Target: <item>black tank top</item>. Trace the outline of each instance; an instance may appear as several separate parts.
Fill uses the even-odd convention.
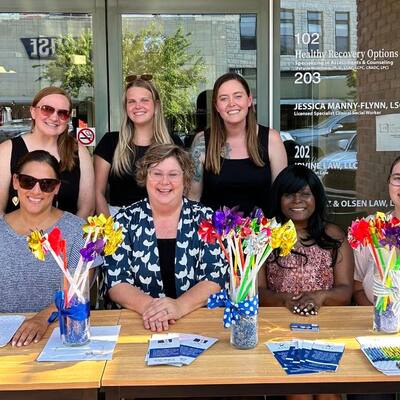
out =
[[[249,215],[255,207],[261,208],[265,214],[268,214],[270,190],[271,184],[271,174],[268,150],[268,144],[269,128],[259,125],[258,135],[258,139],[260,154],[265,164],[263,167],[256,166],[249,158],[243,159],[226,159],[221,156],[221,167],[220,174],[217,175],[210,171],[204,170],[203,179],[203,188],[201,202],[215,210],[223,206],[231,207],[238,206],[245,216]],[[210,134],[210,130],[208,129],[204,132],[206,152],[209,142]]]
[[[157,245],[159,253],[159,261],[164,290],[165,296],[175,299],[177,298],[176,288],[175,267],[175,258],[176,242],[176,238],[171,238],[169,239],[157,239]]]
[[[74,168],[70,171],[63,171],[61,174],[61,184],[59,192],[54,201],[54,206],[56,206],[63,211],[67,211],[73,214],[77,214],[77,206],[79,193],[80,173],[80,166],[79,157],[77,157]],[[19,158],[28,153],[28,150],[24,140],[20,137],[12,138],[12,147],[10,167],[11,175],[15,172]],[[13,211],[20,207],[14,205],[11,200],[17,194],[12,185],[12,181],[11,179],[9,190],[9,195],[7,204],[6,213]]]

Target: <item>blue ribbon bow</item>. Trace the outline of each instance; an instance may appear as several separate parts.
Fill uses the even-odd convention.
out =
[[[71,307],[65,308],[64,292],[60,290],[55,292],[55,304],[58,311],[51,314],[48,320],[50,324],[58,318],[59,320],[60,334],[62,335],[66,333],[65,324],[65,317],[69,317],[73,320],[82,321],[86,319],[90,316],[90,302],[73,304]]]
[[[225,289],[224,289],[219,292],[214,294],[209,297],[207,307],[210,309],[220,307],[225,307],[224,312],[224,327],[228,328],[239,320],[241,316],[245,317],[249,316],[253,316],[257,314],[258,310],[259,300],[257,295],[238,303],[233,303],[230,299]]]

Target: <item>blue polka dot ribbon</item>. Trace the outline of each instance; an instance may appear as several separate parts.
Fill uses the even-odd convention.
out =
[[[82,321],[86,319],[90,316],[90,303],[78,303],[66,308],[65,307],[64,292],[60,290],[55,292],[55,304],[58,311],[51,314],[48,320],[50,324],[58,318],[59,319],[60,333],[62,335],[66,333],[65,324],[65,317],[69,317],[73,320]]]
[[[255,316],[258,312],[258,308],[259,302],[258,295],[256,295],[239,303],[233,303],[230,299],[225,289],[219,292],[214,294],[209,297],[207,307],[210,309],[220,307],[225,307],[224,314],[224,327],[228,328],[239,320],[242,315],[244,317],[249,316]]]

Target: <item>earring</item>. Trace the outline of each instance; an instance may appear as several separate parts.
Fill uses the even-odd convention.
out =
[[[15,207],[17,207],[19,203],[19,199],[18,196],[13,196],[11,200]]]

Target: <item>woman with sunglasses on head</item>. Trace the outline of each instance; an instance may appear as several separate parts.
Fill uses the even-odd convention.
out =
[[[55,200],[56,207],[84,218],[94,212],[94,173],[92,161],[89,153],[85,147],[77,143],[76,139],[69,135],[69,123],[72,107],[72,102],[70,97],[63,89],[55,87],[46,87],[38,92],[33,100],[30,110],[32,121],[32,130],[22,136],[0,143],[0,213],[14,211],[18,206],[18,197],[12,185],[11,179],[19,159],[25,154],[31,151],[42,149],[47,151],[51,154],[60,162],[62,186]]]
[[[227,264],[218,245],[206,243],[200,239],[198,232],[199,226],[203,219],[210,218],[212,210],[186,198],[193,173],[193,166],[189,155],[179,146],[168,144],[154,144],[138,163],[136,174],[138,184],[147,187],[148,197],[122,209],[116,216],[116,220],[123,228],[125,234],[123,242],[114,255],[105,257],[104,268],[105,284],[109,298],[123,307],[137,312],[142,315],[144,327],[153,331],[163,331],[182,317],[194,310],[205,305],[209,296],[224,287],[226,279]]]
[[[85,221],[70,213],[53,207],[54,198],[61,190],[61,169],[58,160],[45,150],[37,150],[27,153],[20,158],[12,177],[12,184],[19,198],[19,208],[0,217],[0,253],[1,257],[0,280],[0,312],[16,313],[29,312],[36,312],[34,316],[26,320],[15,334],[11,341],[12,345],[22,346],[39,341],[44,334],[48,326],[48,318],[55,309],[53,305],[54,292],[60,289],[63,279],[63,274],[51,255],[44,261],[38,260],[28,248],[27,237],[33,230],[40,230],[47,234],[55,225],[61,230],[67,246],[67,256],[69,264],[76,265],[79,259],[79,251],[84,245],[81,227]]]
[[[166,125],[163,113],[161,100],[157,90],[151,81],[153,75],[145,74],[143,75],[129,75],[126,79],[126,84],[122,101],[122,108],[123,116],[120,131],[107,132],[97,146],[94,153],[94,160],[96,183],[96,210],[108,216],[110,212],[115,213],[120,207],[129,205],[144,198],[146,194],[146,189],[138,185],[135,178],[136,162],[141,159],[151,144],[156,143],[174,143],[178,145],[183,145],[178,136],[169,134]],[[109,208],[106,197],[107,186],[109,195]]]
[[[191,148],[192,157],[195,164],[195,174],[189,197],[195,200],[199,200],[205,205],[215,210],[223,206],[231,207],[236,206],[247,215],[252,211],[255,206],[263,209],[264,213],[268,212],[271,183],[282,169],[287,165],[287,158],[284,146],[277,131],[257,124],[254,109],[253,99],[248,85],[244,78],[235,73],[226,73],[217,79],[214,85],[212,99],[212,105],[211,128],[197,134]]]

